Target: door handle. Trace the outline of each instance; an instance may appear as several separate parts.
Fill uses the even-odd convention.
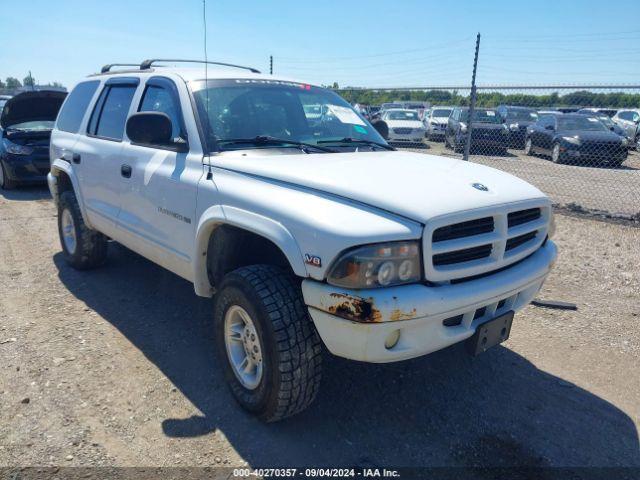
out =
[[[121,175],[125,178],[130,178],[132,173],[132,169],[130,165],[124,164],[121,167]]]
[[[76,164],[80,164],[81,162],[81,158],[80,154],[76,153],[75,152],[72,156],[72,162]]]

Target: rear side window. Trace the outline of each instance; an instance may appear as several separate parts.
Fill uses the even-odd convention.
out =
[[[79,129],[86,110],[100,82],[98,81],[91,81],[78,84],[69,95],[61,110],[58,115],[56,127],[59,130],[71,133],[77,133]]]
[[[112,140],[122,141],[125,125],[132,99],[137,87],[136,85],[120,84],[107,85],[101,93],[100,97],[94,108],[89,125],[88,134]]]

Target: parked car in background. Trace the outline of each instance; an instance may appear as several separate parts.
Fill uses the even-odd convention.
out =
[[[388,103],[382,103],[380,109],[380,113],[381,113],[390,109],[402,109],[404,108],[402,104],[398,102],[392,102]]]
[[[542,115],[537,122],[528,128],[525,149],[526,155],[540,154],[550,156],[554,163],[605,164],[612,166],[620,166],[626,159],[628,152],[628,141],[624,138],[611,131],[597,118],[582,114],[564,114],[560,116],[550,115]]]
[[[624,134],[631,143],[636,143],[640,136],[640,110],[632,109],[621,109],[611,118],[620,128],[624,130]]]
[[[584,114],[589,117],[598,119],[601,122],[611,131],[621,136],[626,138],[625,130],[618,125],[608,116],[603,114]]]
[[[384,112],[382,119],[388,126],[389,131],[387,140],[391,143],[422,143],[425,135],[425,129],[423,124],[420,120],[418,114],[415,110],[403,109],[391,109]]]
[[[0,95],[0,113],[6,103],[11,97],[11,95]]]
[[[500,116],[502,121],[509,130],[509,146],[516,148],[524,148],[526,133],[528,127],[536,122],[538,117],[538,113],[534,109],[526,107],[516,106],[500,105],[496,110]]]
[[[496,111],[491,109],[475,109],[472,121],[471,145],[470,149],[483,149],[485,152],[491,150],[502,154],[506,153],[508,146],[509,133],[507,128],[502,122]],[[469,125],[469,111],[468,107],[455,107],[449,118],[445,134],[445,147],[452,148],[457,152],[461,152],[466,144]]]
[[[583,114],[597,114],[606,115],[611,118],[617,113],[617,109],[606,108],[602,108],[589,107],[585,108],[578,109],[576,113]]]
[[[442,106],[432,106],[423,120],[426,132],[426,136],[428,140],[444,140],[448,119],[454,107]]]
[[[58,112],[66,96],[66,92],[45,90],[22,92],[9,98],[4,105],[0,118],[1,141],[0,146],[0,189],[11,189],[22,183],[46,183],[46,177],[49,171],[49,147],[51,132]]]

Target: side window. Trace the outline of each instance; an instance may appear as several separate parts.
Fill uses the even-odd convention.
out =
[[[88,133],[99,137],[121,141],[124,133],[125,125],[132,98],[138,86],[125,84],[115,84],[113,85],[107,85],[101,94],[92,114],[89,126]]]
[[[98,81],[91,81],[78,84],[69,95],[60,112],[57,119],[56,128],[59,130],[71,133],[77,133],[79,129],[86,110],[100,82]]]
[[[148,85],[145,90],[138,111],[143,112],[147,111],[152,112],[162,112],[169,116],[171,120],[173,128],[172,133],[172,138],[185,137],[182,128],[182,116],[179,103],[174,93],[167,88],[157,85]]]
[[[640,114],[639,114],[636,112],[634,112],[632,117],[632,121],[634,122],[638,122],[640,119]]]
[[[627,111],[626,111],[619,113],[618,117],[621,119],[626,120],[630,120],[632,119],[632,115],[631,112]]]

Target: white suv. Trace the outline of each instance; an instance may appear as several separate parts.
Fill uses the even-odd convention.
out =
[[[193,283],[197,296],[212,297],[217,351],[231,389],[241,406],[271,422],[304,410],[319,391],[323,345],[335,355],[367,362],[392,362],[420,356],[464,340],[474,355],[508,338],[514,311],[526,306],[540,288],[556,257],[550,200],[538,190],[508,173],[455,159],[398,151],[388,146],[367,121],[334,92],[316,86],[236,68],[178,69],[146,61],[137,69],[114,71],[109,66],[77,84],[62,106],[51,138],[49,186],[57,206],[60,239],[66,260],[76,269],[96,268],[105,261],[110,238]]]

